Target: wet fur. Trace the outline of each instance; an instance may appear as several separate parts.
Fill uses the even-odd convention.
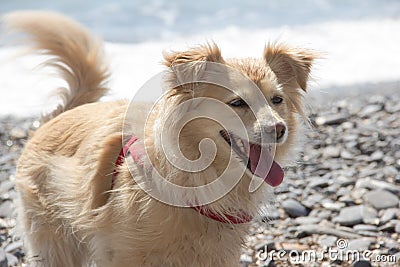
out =
[[[78,24],[58,14],[41,12],[19,12],[6,15],[6,25],[10,31],[26,33],[35,50],[53,57],[48,64],[57,68],[69,86],[59,91],[64,103],[43,119],[43,125],[36,131],[28,142],[18,163],[16,184],[20,197],[19,217],[30,261],[43,266],[86,266],[92,264],[100,266],[237,266],[241,250],[249,228],[249,224],[231,225],[210,220],[191,209],[171,206],[155,200],[140,189],[131,175],[142,175],[140,167],[129,158],[120,166],[114,189],[110,190],[114,164],[122,145],[122,125],[128,101],[95,102],[107,92],[106,83],[108,72],[102,56],[100,43]],[[182,52],[165,53],[165,65],[171,68],[181,63],[202,62],[217,62],[236,69],[255,82],[269,102],[274,93],[282,94],[286,104],[272,108],[274,119],[284,121],[289,131],[286,142],[278,146],[275,158],[281,164],[286,165],[296,159],[304,115],[302,100],[314,55],[304,50],[294,49],[280,45],[268,45],[261,59],[224,59],[216,44],[207,44]],[[206,183],[227,164],[224,159],[229,151],[224,140],[211,131],[216,125],[206,120],[196,121],[186,125],[180,137],[183,153],[189,158],[196,158],[198,154],[197,142],[206,136],[214,139],[218,148],[217,158],[212,166],[201,172],[193,175],[176,170],[167,162],[157,141],[158,132],[153,123],[161,121],[169,110],[186,99],[203,96],[224,100],[229,96],[229,92],[209,86],[198,88],[183,86],[171,90],[150,116],[145,136],[140,136],[147,142],[150,159],[157,159],[154,166],[176,183],[186,185],[197,185]],[[249,177],[244,177],[228,195],[207,207],[221,213],[243,209],[255,216],[261,213],[268,201],[271,191],[267,184],[251,195],[248,191]],[[135,114],[145,114],[149,107],[145,105],[137,105]],[[132,131],[144,128],[144,120],[130,125]],[[255,120],[249,114],[240,114],[244,119]]]

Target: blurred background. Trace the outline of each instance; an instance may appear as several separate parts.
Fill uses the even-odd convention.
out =
[[[224,57],[260,57],[266,41],[278,41],[301,47],[305,47],[320,52],[323,58],[317,62],[313,72],[313,81],[310,88],[315,91],[330,93],[342,90],[348,91],[350,86],[360,88],[379,83],[397,83],[400,76],[400,0],[306,0],[302,1],[286,0],[213,1],[153,0],[124,0],[112,1],[100,0],[76,1],[62,0],[58,1],[44,0],[37,1],[25,0],[0,0],[0,15],[20,9],[34,9],[58,11],[77,20],[106,41],[105,51],[111,65],[113,75],[110,81],[112,92],[109,98],[132,97],[134,93],[143,83],[161,70],[162,50],[184,49],[189,46],[213,40],[220,46]],[[46,108],[48,92],[61,82],[53,77],[48,78],[43,70],[30,71],[43,59],[36,57],[14,57],[21,50],[8,44],[9,38],[3,34],[0,43],[0,89],[2,93],[0,100],[0,114],[27,114],[37,113]]]

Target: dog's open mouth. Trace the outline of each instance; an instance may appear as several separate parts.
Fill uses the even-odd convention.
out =
[[[248,143],[240,138],[231,133],[229,133],[225,130],[221,130],[220,133],[226,142],[231,146],[233,150],[242,161],[246,165],[248,170],[253,174],[263,179],[267,183],[272,186],[275,187],[281,184],[284,176],[284,172],[280,165],[274,161],[269,148],[267,147],[262,147],[261,145],[252,143]]]

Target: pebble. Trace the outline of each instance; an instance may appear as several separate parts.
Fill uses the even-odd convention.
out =
[[[19,241],[16,241],[12,243],[5,247],[5,251],[8,252],[13,252],[14,250],[21,249],[23,246],[23,242],[21,240],[17,240]]]
[[[364,178],[357,180],[357,181],[355,185],[358,188],[365,188],[373,190],[374,189],[380,189],[384,190],[389,191],[395,194],[399,194],[400,192],[400,186],[396,185],[394,185],[385,181],[382,181],[369,178]]]
[[[400,209],[396,209],[390,208],[392,209],[386,209],[380,218],[380,224],[384,224],[395,218],[396,218],[396,214],[400,214]]]
[[[369,160],[372,161],[381,161],[383,159],[384,155],[385,154],[381,151],[380,150],[373,152],[370,156]]]
[[[362,118],[370,117],[372,114],[376,113],[382,109],[382,105],[369,105],[365,107],[360,111],[359,116]]]
[[[328,146],[330,147],[326,147],[323,151],[323,157],[326,158],[338,158],[340,155],[341,150],[340,147],[332,146]]]
[[[395,195],[387,191],[383,190],[373,190],[369,192],[364,196],[364,200],[369,203],[375,208],[378,210],[396,207],[400,206],[399,205],[399,198]]]
[[[353,228],[356,232],[363,231],[371,231],[375,232],[378,231],[378,227],[374,225],[358,224],[359,225],[355,225]]]
[[[355,206],[347,207],[346,207],[340,210],[338,217],[334,218],[333,221],[342,225],[348,226],[352,226],[361,223],[363,220],[363,214],[364,206],[360,205]]]
[[[353,263],[353,267],[372,267],[371,263],[369,262],[371,261],[365,260],[360,260],[358,261],[357,261]]]
[[[333,228],[331,226],[327,226],[318,224],[310,224],[308,225],[302,225],[298,226],[297,231],[298,231],[297,236],[299,237],[303,237],[308,235],[317,234],[323,234],[336,236],[342,238],[357,238],[361,236],[357,234],[339,229]]]
[[[324,247],[334,247],[338,238],[336,236],[328,235],[326,236],[322,236],[318,241],[319,246]]]
[[[16,139],[22,139],[26,137],[27,137],[27,135],[26,131],[18,127],[13,128],[10,132],[10,134],[11,138]]]
[[[348,119],[349,115],[350,114],[346,114],[342,113],[344,114],[331,114],[323,116],[317,117],[315,120],[316,124],[320,126],[323,125],[336,125],[346,121]]]
[[[346,250],[352,250],[363,251],[368,250],[371,244],[372,244],[372,240],[368,238],[360,238],[358,239],[350,240],[348,243],[348,247],[347,245]]]
[[[282,206],[285,211],[290,217],[294,217],[307,216],[309,212],[306,207],[304,207],[301,203],[296,200],[292,199],[286,199],[282,204]]]
[[[18,258],[12,254],[11,253],[7,253],[6,256],[8,264],[8,266],[17,266],[19,262]]]
[[[0,248],[0,267],[8,267],[8,264],[7,255],[3,248]]]
[[[8,217],[12,217],[14,210],[14,206],[12,202],[10,201],[4,201],[4,202],[0,204],[0,218]]]

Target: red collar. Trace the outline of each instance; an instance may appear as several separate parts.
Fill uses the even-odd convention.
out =
[[[135,143],[139,138],[133,135],[124,146],[121,150],[115,163],[115,168],[113,174],[111,188],[113,190],[118,173],[117,167],[122,165],[124,159],[129,153],[137,163],[143,166],[143,162],[142,159],[145,154],[143,146],[137,143]],[[202,215],[207,217],[213,220],[220,222],[232,224],[241,224],[251,222],[253,218],[248,214],[244,211],[236,216],[226,214],[225,213],[223,217],[214,212],[207,209],[203,206],[194,206],[190,207]]]

